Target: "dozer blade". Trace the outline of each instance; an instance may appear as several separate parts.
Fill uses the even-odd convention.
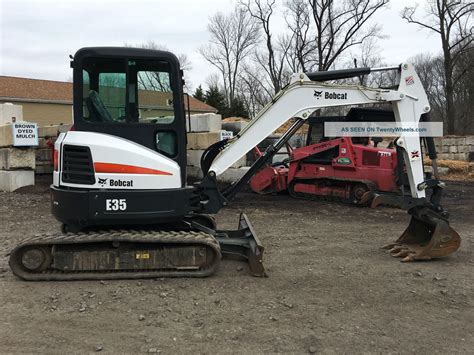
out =
[[[441,258],[449,255],[455,252],[460,246],[461,240],[459,234],[450,227],[448,221],[440,216],[434,211],[426,207],[414,207],[409,212],[412,217],[409,225],[397,241],[383,247],[383,249],[387,249],[392,256],[397,257],[401,257],[403,262],[422,260],[429,260],[435,258]]]
[[[225,256],[235,257],[247,260],[249,265],[249,271],[252,276],[261,277],[267,277],[263,263],[263,258],[264,248],[257,236],[247,216],[243,212],[240,216],[237,230],[217,230],[214,235],[220,246],[222,255]]]

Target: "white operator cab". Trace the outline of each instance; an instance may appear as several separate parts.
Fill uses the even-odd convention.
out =
[[[72,130],[61,134],[55,144],[55,165],[52,192],[52,212],[60,221],[76,230],[91,225],[126,223],[150,223],[179,219],[192,212],[189,206],[189,189],[186,185],[186,138],[185,115],[182,85],[183,81],[177,58],[169,52],[131,48],[98,47],[81,49],[76,53],[72,62],[74,87],[74,125]]]

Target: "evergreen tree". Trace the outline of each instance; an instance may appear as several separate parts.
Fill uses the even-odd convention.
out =
[[[231,103],[230,107],[226,113],[226,117],[241,117],[248,118],[249,116],[248,110],[246,108],[244,102],[241,98],[235,96]]]
[[[225,96],[221,91],[218,86],[213,85],[209,87],[204,96],[204,102],[213,107],[217,109],[220,114],[225,117],[228,110],[226,103]]]
[[[205,97],[204,92],[201,85],[199,85],[196,89],[193,95],[194,98],[203,102],[205,101]]]

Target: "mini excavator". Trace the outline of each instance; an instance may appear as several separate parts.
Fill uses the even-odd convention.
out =
[[[211,215],[225,207],[254,174],[270,161],[315,110],[325,107],[383,103],[391,103],[396,122],[417,122],[431,110],[426,95],[412,64],[383,68],[365,68],[294,74],[289,83],[259,113],[244,130],[231,139],[212,144],[204,153],[201,162],[204,179],[190,186],[186,184],[186,119],[183,95],[183,74],[175,55],[164,51],[130,48],[93,47],[80,49],[70,62],[73,69],[74,125],[70,131],[60,134],[54,146],[54,166],[51,200],[52,215],[63,224],[61,233],[37,235],[22,242],[10,254],[9,264],[14,274],[25,280],[67,280],[166,277],[206,277],[215,272],[223,255],[248,260],[250,274],[262,277],[266,275],[263,263],[263,248],[245,214],[240,215],[238,230],[218,230]],[[428,148],[435,172],[434,179],[424,180],[420,138],[401,134],[396,143],[402,153],[410,189],[410,195],[379,194],[373,198],[373,203],[398,204],[411,215],[411,222],[400,238],[387,247],[393,255],[403,257],[404,261],[423,260],[446,256],[458,249],[461,237],[449,226],[447,213],[440,204],[443,185],[436,172],[436,154],[433,142],[429,140]],[[295,122],[249,169],[239,180],[221,190],[216,178],[290,118]],[[396,71],[398,85],[393,89],[327,84],[326,81],[347,78],[387,70]]]

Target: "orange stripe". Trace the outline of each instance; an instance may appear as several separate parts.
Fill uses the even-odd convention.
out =
[[[143,174],[164,175],[172,175],[172,173],[167,172],[153,169],[140,167],[136,166],[119,164],[107,163],[97,162],[99,163],[94,163],[95,171],[97,173],[105,173],[128,174]]]

